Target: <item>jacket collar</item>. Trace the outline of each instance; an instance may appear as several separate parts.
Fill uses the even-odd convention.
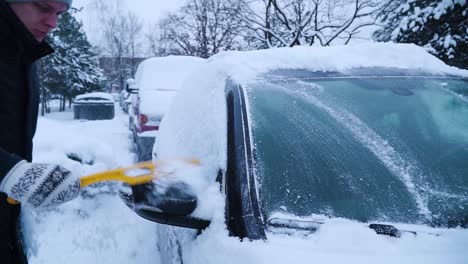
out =
[[[40,43],[37,41],[16,15],[7,3],[4,2],[4,0],[0,0],[0,20],[1,26],[5,26],[11,38],[15,39],[18,44],[22,47],[24,54],[26,60],[32,63],[41,58],[50,54],[54,52],[52,48],[48,43],[44,41]]]

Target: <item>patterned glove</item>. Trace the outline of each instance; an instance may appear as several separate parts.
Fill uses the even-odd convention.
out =
[[[0,184],[0,191],[5,193],[10,197],[24,204],[32,205],[34,207],[45,207],[54,206],[71,200],[78,196],[80,192],[80,179],[72,176],[71,172],[59,165],[29,163],[25,161],[21,161],[12,168]]]

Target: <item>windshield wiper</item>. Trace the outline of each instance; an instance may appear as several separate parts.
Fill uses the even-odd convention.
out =
[[[383,235],[387,235],[393,237],[400,237],[402,232],[402,231],[395,227],[391,225],[379,224],[370,224],[369,227],[370,228],[374,230],[377,234]],[[416,234],[416,232],[412,232],[411,230],[411,233]]]
[[[274,228],[285,228],[298,230],[305,231],[315,232],[319,229],[320,225],[324,224],[325,223],[320,221],[306,220],[290,219],[274,218],[270,218],[267,222],[269,226],[270,226]]]
[[[319,229],[321,225],[326,223],[322,221],[308,220],[291,219],[275,218],[270,218],[267,222],[269,227],[281,229],[285,229],[301,231],[306,231],[311,233],[315,233]],[[419,232],[408,230],[403,230],[399,229],[392,225],[371,223],[368,227],[374,230],[377,234],[381,235],[385,235],[398,238],[402,236],[402,234],[407,233],[415,235],[419,233],[429,234],[430,235],[439,236],[440,234],[435,233],[423,232]]]
[[[435,233],[423,232],[419,232],[408,230],[403,230],[399,229],[392,225],[380,224],[376,224],[374,223],[369,225],[369,228],[373,229],[377,234],[386,235],[393,237],[399,237],[404,233],[409,233],[415,235],[419,234],[417,232],[435,236],[439,236],[440,234]]]

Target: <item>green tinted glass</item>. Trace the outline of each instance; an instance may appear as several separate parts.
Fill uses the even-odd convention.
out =
[[[275,80],[261,81],[247,87],[256,159],[256,171],[260,186],[260,194],[263,211],[268,215],[281,209],[292,214],[302,216],[317,214],[354,219],[361,221],[386,221],[412,223],[426,223],[445,226],[467,225],[468,219],[468,85],[466,80],[456,79],[404,77],[400,78],[384,78]]]

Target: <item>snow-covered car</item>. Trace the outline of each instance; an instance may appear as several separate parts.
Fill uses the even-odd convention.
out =
[[[98,120],[109,119],[114,119],[114,98],[112,94],[101,92],[94,92],[76,96],[72,104],[73,108],[74,115],[74,119]]]
[[[144,191],[133,189],[134,200],[127,203],[141,216],[166,225],[158,226],[158,245],[163,263],[467,263],[468,223],[468,71],[448,66],[419,47],[405,44],[369,44],[355,46],[305,47],[243,52],[225,52],[213,57],[187,80],[164,119],[154,147],[155,162],[194,158],[200,160],[202,166],[182,175],[197,192],[197,208],[189,215],[177,214],[177,204],[170,211],[150,203],[138,206]],[[204,231],[196,230],[209,225]],[[183,208],[188,204],[179,201]]]
[[[150,160],[155,136],[165,112],[171,104],[172,100],[184,79],[189,74],[201,64],[205,61],[200,58],[188,56],[169,56],[167,57],[156,57],[147,59],[140,63],[135,74],[135,79],[133,84],[128,87],[130,92],[136,94],[136,98],[133,98],[131,104],[133,116],[130,119],[131,130],[134,132],[134,141],[138,158],[139,161]]]

